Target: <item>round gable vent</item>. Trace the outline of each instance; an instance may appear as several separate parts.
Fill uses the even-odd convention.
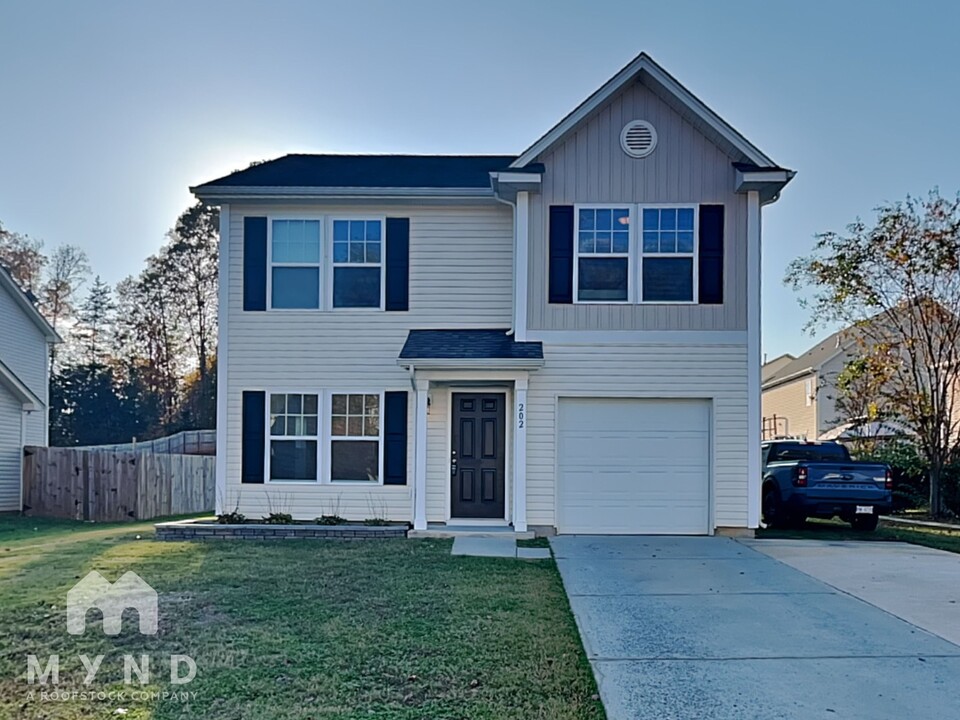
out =
[[[657,142],[657,134],[655,129],[649,122],[642,120],[636,120],[628,123],[622,130],[620,139],[622,147],[625,153],[634,158],[642,158],[648,156],[655,149]]]

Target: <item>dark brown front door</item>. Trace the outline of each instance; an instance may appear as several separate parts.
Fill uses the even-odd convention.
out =
[[[451,517],[456,518],[505,518],[505,393],[453,393],[451,453]]]

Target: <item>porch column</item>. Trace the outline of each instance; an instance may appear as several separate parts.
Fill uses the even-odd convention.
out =
[[[415,436],[414,473],[414,486],[413,490],[414,502],[414,530],[427,530],[426,505],[427,426],[427,416],[429,381],[417,379],[416,384]]]
[[[526,478],[527,456],[526,446],[528,413],[527,408],[527,392],[528,382],[527,378],[519,378],[515,381],[514,396],[515,405],[514,410],[513,489],[513,524],[515,532],[527,532]]]

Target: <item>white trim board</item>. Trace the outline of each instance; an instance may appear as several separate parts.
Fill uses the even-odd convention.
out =
[[[721,331],[671,330],[656,331],[652,330],[548,330],[528,329],[527,341],[539,341],[549,345],[632,345],[636,346],[649,345],[719,345],[742,346],[747,344],[747,330]]]

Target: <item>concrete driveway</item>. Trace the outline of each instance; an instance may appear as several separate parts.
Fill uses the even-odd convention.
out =
[[[737,541],[720,538],[562,536],[550,541],[610,720],[738,718],[861,718],[954,717],[957,713],[955,678],[960,677],[960,648],[885,611],[842,592]]]

